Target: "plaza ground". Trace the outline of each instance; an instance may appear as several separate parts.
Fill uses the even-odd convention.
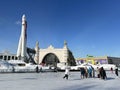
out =
[[[120,78],[118,77],[114,74],[109,71],[107,71],[107,80],[102,80],[98,78],[94,78],[80,79],[80,72],[70,72],[70,76],[68,80],[61,78],[64,76],[64,72],[51,72],[35,73],[8,73],[0,74],[0,90],[120,90]],[[120,76],[120,73],[119,74]]]

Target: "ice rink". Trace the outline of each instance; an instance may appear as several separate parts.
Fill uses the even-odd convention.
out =
[[[94,78],[80,79],[80,72],[70,72],[70,76],[68,80],[63,79],[62,77],[64,76],[64,72],[45,72],[43,73],[14,73],[0,74],[0,90],[120,90],[120,78],[118,77],[115,76],[117,75],[110,73],[112,72],[107,72],[107,80],[102,80],[98,78]],[[119,74],[120,76],[120,73]]]

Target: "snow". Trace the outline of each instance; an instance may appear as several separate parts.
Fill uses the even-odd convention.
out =
[[[70,72],[70,76],[68,80],[61,78],[64,76],[64,72],[51,72],[35,73],[8,73],[0,74],[0,90],[120,90],[120,87],[119,82],[120,78],[115,75],[116,74],[109,72],[111,71],[107,71],[107,80],[103,80],[98,78],[94,78],[80,79],[80,72]],[[119,74],[120,76],[120,71]]]

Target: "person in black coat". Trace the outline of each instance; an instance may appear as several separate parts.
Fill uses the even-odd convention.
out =
[[[101,67],[100,72],[101,79],[105,79],[104,80],[107,78],[106,73],[106,72],[103,67]]]
[[[36,70],[36,72],[39,73],[39,67],[37,65]]]
[[[118,76],[118,68],[116,66],[115,71],[116,76]]]

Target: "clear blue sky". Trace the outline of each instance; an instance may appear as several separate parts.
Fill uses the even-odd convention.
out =
[[[0,52],[7,50],[11,52],[12,53],[16,53],[18,45],[18,43],[21,31],[21,18],[24,13],[26,16],[27,21],[28,25],[27,32],[27,43],[28,47],[34,48],[35,46],[36,41],[39,41],[39,44],[40,48],[46,48],[50,45],[52,44],[55,48],[62,48],[64,40],[66,40],[68,44],[69,49],[72,51],[74,56],[77,57],[86,57],[87,54],[95,56],[104,56],[106,55],[111,56],[120,57],[120,0],[0,0],[0,48]]]

